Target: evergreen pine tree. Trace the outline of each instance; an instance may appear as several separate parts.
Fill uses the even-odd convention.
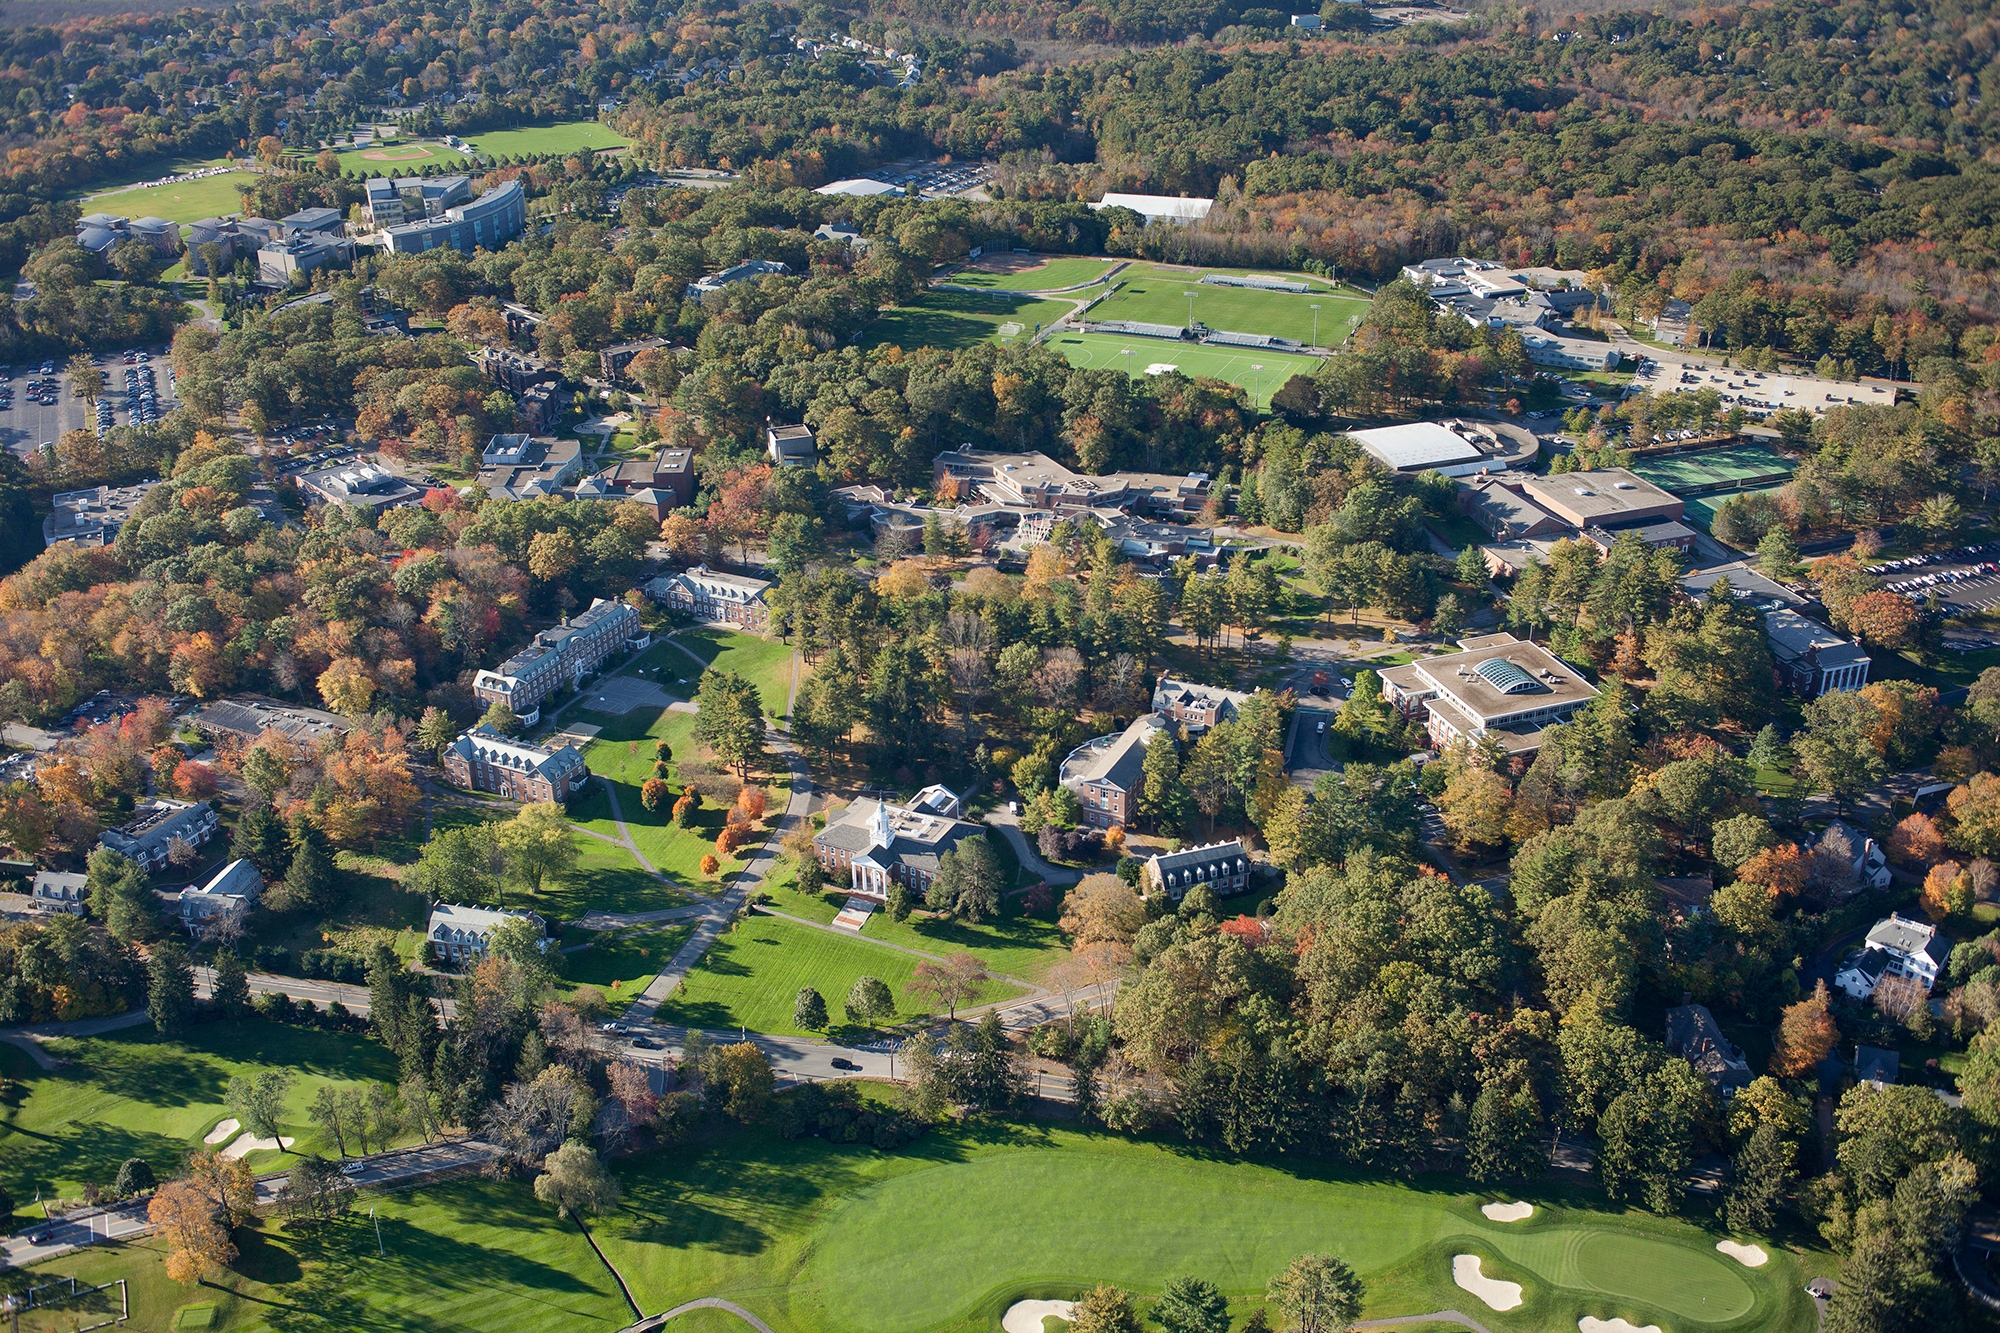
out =
[[[250,1011],[251,997],[247,982],[247,972],[240,958],[233,952],[225,952],[217,959],[210,1003],[217,1016],[234,1019],[243,1017]]]

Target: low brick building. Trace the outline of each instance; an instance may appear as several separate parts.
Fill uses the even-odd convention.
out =
[[[767,627],[769,618],[766,597],[771,584],[766,580],[711,571],[703,565],[676,574],[664,575],[652,581],[645,590],[654,600],[705,623],[729,624],[752,632],[760,632]]]

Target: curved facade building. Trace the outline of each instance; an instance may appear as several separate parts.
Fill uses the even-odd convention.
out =
[[[391,254],[419,253],[449,246],[468,253],[478,248],[497,250],[520,235],[525,227],[525,194],[518,182],[509,180],[468,203],[449,208],[440,219],[389,227],[384,234]]]

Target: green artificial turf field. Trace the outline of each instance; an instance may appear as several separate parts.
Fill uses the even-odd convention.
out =
[[[763,1033],[805,1035],[791,1022],[797,994],[806,985],[819,989],[836,1024],[841,1019],[841,1004],[859,976],[872,975],[885,982],[894,994],[900,1019],[930,1012],[929,1003],[909,995],[906,988],[920,957],[842,934],[768,916],[752,916],[719,939],[688,976],[681,991],[669,999],[657,1014],[659,1022],[721,1030],[740,1026]],[[960,1008],[1010,998],[1022,992],[1001,982],[988,982],[978,996],[961,1004]]]
[[[901,1154],[885,1155],[751,1130],[635,1161],[621,1172],[627,1202],[595,1234],[648,1311],[705,1294],[734,1299],[784,1333],[985,1333],[1012,1301],[1033,1296],[1073,1297],[1102,1281],[1151,1297],[1169,1277],[1191,1273],[1218,1283],[1244,1319],[1274,1275],[1297,1253],[1320,1250],[1347,1259],[1367,1281],[1369,1318],[1463,1309],[1500,1333],[1540,1333],[1573,1328],[1583,1314],[1658,1324],[1674,1333],[1806,1333],[1815,1320],[1801,1284],[1827,1268],[1774,1246],[1768,1264],[1749,1270],[1713,1250],[1719,1234],[1642,1214],[1545,1207],[1526,1223],[1491,1223],[1477,1209],[1494,1195],[1468,1195],[1443,1179],[1418,1185],[1345,1177],[1307,1162],[1273,1166],[1231,1161],[1039,1123],[977,1126],[932,1134]],[[1492,1312],[1450,1277],[1454,1254],[1481,1254],[1488,1275],[1523,1283],[1526,1300],[1516,1311]]]
[[[420,173],[423,168],[467,164],[471,159],[439,142],[404,140],[373,144],[367,147],[342,151],[338,155],[338,167],[344,173],[355,173],[366,176],[395,176]]]
[[[1254,396],[1258,407],[1267,407],[1272,394],[1294,375],[1312,375],[1323,362],[1318,358],[1260,349],[1232,348],[1151,338],[1106,334],[1060,333],[1045,344],[1065,357],[1073,365],[1089,368],[1128,369],[1135,379],[1145,375],[1152,366],[1171,366],[1191,377],[1210,377],[1238,385]]]
[[[1052,258],[1039,256],[1003,254],[982,259],[943,280],[954,285],[1012,291],[1041,291],[1072,287],[1093,282],[1117,261],[1112,259],[1073,257]]]
[[[1176,274],[1156,269],[1128,270],[1121,274],[1118,289],[1092,309],[1089,318],[1185,326],[1189,317],[1188,293],[1193,293],[1193,319],[1212,329],[1284,338],[1305,345],[1337,346],[1351,330],[1350,320],[1365,314],[1368,302],[1329,293],[1297,294],[1199,283],[1200,273]],[[1315,303],[1318,307],[1316,332],[1321,341],[1315,345]]]
[[[1032,338],[1038,325],[1045,326],[1070,313],[1075,304],[1065,299],[1041,299],[1010,292],[981,293],[932,291],[917,297],[911,304],[886,311],[869,325],[863,341],[870,347],[891,343],[910,351],[927,346],[956,351],[989,339],[1024,342]],[[1015,333],[1002,334],[1011,327]]]
[[[1716,510],[1724,503],[1740,495],[1761,493],[1775,495],[1782,490],[1782,486],[1754,487],[1723,493],[1716,493],[1686,499],[1684,517],[1686,522],[1706,532],[1710,529]]]
[[[205,218],[238,213],[242,211],[241,190],[253,180],[249,172],[235,171],[178,184],[119,189],[90,196],[80,201],[79,210],[85,214],[99,212],[134,218],[150,216],[184,224]]]
[[[172,1176],[209,1131],[230,1114],[225,1104],[227,1083],[234,1075],[282,1066],[297,1076],[286,1100],[283,1134],[297,1139],[295,1150],[336,1152],[310,1123],[306,1110],[323,1084],[345,1087],[398,1079],[395,1056],[370,1038],[248,1019],[195,1025],[183,1042],[166,1042],[147,1024],[50,1044],[49,1051],[69,1063],[45,1072],[14,1046],[0,1046],[0,1066],[8,1081],[5,1118],[0,1123],[0,1181],[22,1209],[40,1192],[76,1198],[85,1182],[108,1184],[125,1158],[144,1157],[162,1180]],[[250,1153],[253,1170],[273,1169],[286,1158],[275,1150]]]
[[[600,151],[627,146],[631,141],[613,129],[596,121],[575,121],[546,126],[496,131],[469,137],[466,142],[483,154],[493,157],[506,156],[511,157],[574,153],[585,148]]]

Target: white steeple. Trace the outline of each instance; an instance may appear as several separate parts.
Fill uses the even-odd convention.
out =
[[[886,800],[877,803],[876,810],[870,822],[870,848],[887,848],[893,843],[895,835],[891,822],[890,808]]]

